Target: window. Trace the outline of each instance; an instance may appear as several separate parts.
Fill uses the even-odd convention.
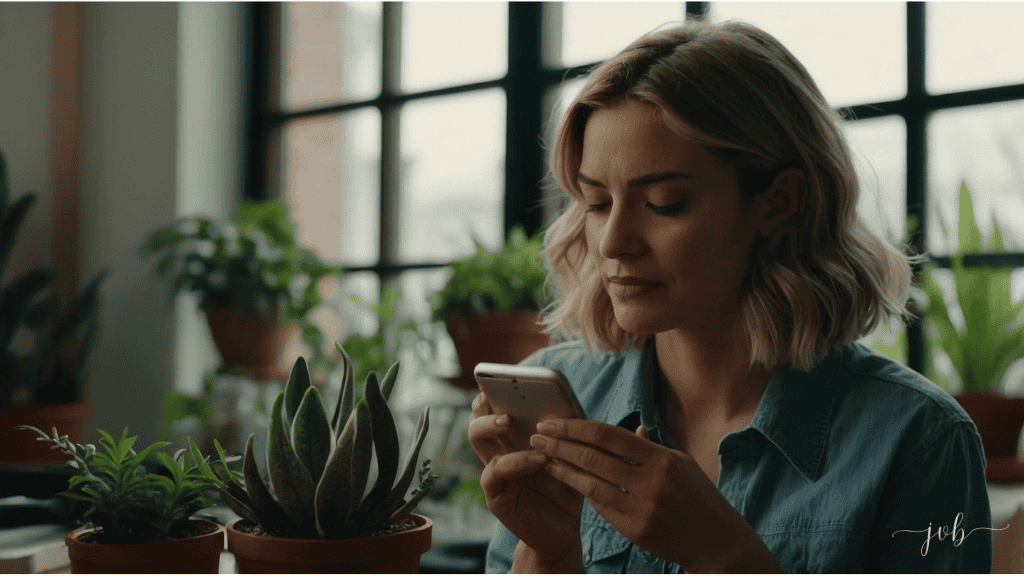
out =
[[[254,4],[254,88],[249,195],[286,198],[299,222],[303,240],[351,269],[345,288],[372,304],[383,282],[397,282],[410,312],[427,310],[427,297],[445,281],[443,262],[470,253],[473,237],[495,247],[515,223],[535,232],[554,215],[542,209],[545,151],[538,138],[550,141],[555,123],[590,67],[646,31],[688,18],[745,19],[776,35],[806,65],[830,101],[843,111],[863,190],[859,206],[876,232],[897,242],[906,235],[907,215],[923,222],[912,241],[947,265],[955,241],[943,228],[955,215],[957,183],[967,179],[983,217],[996,206],[1013,255],[999,259],[1024,268],[1024,171],[1024,63],[1024,39],[1012,27],[1024,17],[1024,5],[1012,3],[776,3],[692,2],[446,3],[343,3]],[[908,329],[907,363],[920,371],[923,361],[921,327],[912,324]]]

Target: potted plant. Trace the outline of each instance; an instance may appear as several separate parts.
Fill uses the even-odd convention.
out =
[[[318,369],[330,362],[323,350],[323,334],[309,318],[309,313],[323,302],[319,284],[324,278],[343,273],[343,268],[322,261],[314,251],[299,245],[296,240],[296,224],[291,220],[287,206],[281,201],[269,199],[260,201],[243,201],[232,221],[198,217],[182,218],[150,233],[141,248],[143,257],[159,257],[156,269],[157,274],[172,276],[172,296],[180,292],[198,293],[200,308],[204,310],[215,343],[226,365],[244,367],[257,379],[285,379],[287,368],[281,373],[282,354],[299,332],[311,351],[313,368]]]
[[[988,251],[999,253],[1004,251],[1002,234],[995,220],[991,245],[986,246],[976,222],[969,190],[965,183],[961,186],[959,200],[959,251],[950,261],[956,297],[948,302],[935,277],[936,264],[928,263],[919,278],[919,286],[927,296],[927,307],[917,313],[926,320],[926,338],[932,345],[932,356],[940,349],[947,355],[960,381],[962,391],[954,396],[975,423],[981,436],[987,459],[987,476],[991,482],[1024,480],[1024,464],[1017,458],[1019,437],[1024,421],[1024,398],[1006,396],[1000,392],[1000,385],[1009,366],[1024,355],[1024,302],[1012,303],[1011,298],[1011,270],[1007,267],[965,267],[964,254]],[[933,361],[927,365],[927,376],[949,389],[952,382],[936,372]]]
[[[504,249],[491,251],[475,240],[476,252],[470,257],[451,261],[446,266],[453,272],[444,287],[433,296],[432,317],[433,321],[444,321],[455,346],[462,373],[448,380],[456,386],[465,389],[477,389],[472,370],[481,361],[516,364],[535,351],[550,344],[550,337],[542,331],[539,319],[547,273],[541,252],[543,236],[540,231],[530,239],[520,225],[510,231]]]
[[[253,453],[253,435],[246,443],[241,474],[221,462],[201,469],[223,481],[222,497],[241,518],[227,524],[228,548],[235,556],[240,573],[294,573],[417,572],[421,555],[430,548],[432,523],[428,518],[412,513],[418,501],[427,494],[435,479],[428,472],[429,460],[419,471],[419,486],[407,497],[416,472],[419,451],[429,427],[429,406],[421,413],[413,444],[403,469],[399,465],[399,442],[396,424],[387,403],[400,367],[394,363],[381,380],[371,371],[362,391],[356,389],[351,362],[341,345],[336,345],[343,358],[343,387],[333,414],[329,419],[318,389],[311,385],[307,364],[301,356],[295,362],[288,382],[273,404],[267,439],[267,462],[270,484],[259,474]],[[376,479],[371,482],[372,455],[376,455]]]
[[[132,448],[137,436],[129,437],[126,428],[119,440],[100,429],[102,451],[91,444],[77,444],[52,429],[52,437],[36,427],[24,425],[17,428],[36,432],[40,439],[72,459],[67,463],[79,471],[69,479],[69,490],[60,495],[86,503],[83,518],[88,521],[86,525],[70,532],[65,539],[73,573],[217,573],[224,544],[224,528],[217,523],[191,517],[201,508],[211,505],[210,496],[220,483],[201,473],[194,459],[199,450],[190,441],[191,453],[182,448],[173,457],[159,451],[169,442],[155,442],[138,453]],[[143,463],[154,456],[166,470],[166,474],[146,473]]]
[[[14,425],[21,423],[46,428],[58,426],[67,432],[72,441],[77,441],[83,423],[90,411],[90,404],[82,398],[84,383],[88,375],[89,361],[97,339],[99,323],[99,287],[106,273],[99,272],[82,291],[68,301],[44,292],[55,278],[55,272],[45,268],[36,268],[22,273],[10,281],[0,284],[0,447],[0,461],[11,463],[33,463],[61,461],[61,454],[19,442],[15,436]],[[23,222],[37,200],[36,194],[30,192],[9,203],[6,163],[0,153],[0,279],[2,279]]]

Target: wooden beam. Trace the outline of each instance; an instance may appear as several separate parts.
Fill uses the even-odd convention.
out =
[[[79,134],[81,109],[81,5],[75,2],[60,2],[55,4],[55,37],[56,45],[54,70],[53,149],[51,178],[53,193],[53,260],[57,275],[54,286],[55,292],[63,298],[70,299],[77,293],[80,267],[79,178],[80,156]]]

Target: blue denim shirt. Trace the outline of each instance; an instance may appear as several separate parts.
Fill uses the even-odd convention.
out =
[[[718,489],[761,537],[784,572],[855,573],[992,572],[992,533],[982,445],[973,422],[946,392],[917,373],[862,346],[853,345],[837,348],[807,373],[782,367],[774,373],[749,425],[724,437],[720,443]],[[653,441],[675,448],[659,419],[652,397],[654,359],[652,346],[592,357],[578,341],[547,347],[522,362],[560,369],[572,384],[589,418],[634,429],[642,422]],[[581,520],[583,563],[588,573],[680,573],[680,566],[656,557],[631,543],[585,502]],[[518,539],[500,524],[487,549],[487,572],[508,572]]]

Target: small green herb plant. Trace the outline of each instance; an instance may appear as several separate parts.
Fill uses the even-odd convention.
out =
[[[476,251],[471,257],[450,261],[447,266],[453,273],[440,291],[432,296],[432,321],[441,321],[447,313],[457,312],[467,316],[472,316],[521,310],[538,311],[544,302],[547,273],[542,254],[543,233],[539,232],[532,237],[527,236],[522,226],[517,226],[510,230],[505,247],[496,251],[489,250],[475,239]]]
[[[991,244],[987,246],[977,224],[968,186],[963,182],[959,195],[959,251],[950,261],[955,288],[955,306],[948,304],[944,292],[934,278],[937,267],[932,261],[925,265],[918,279],[919,286],[927,297],[927,305],[917,312],[926,322],[926,339],[932,347],[938,347],[947,354],[961,382],[964,392],[997,392],[1007,369],[1015,360],[1024,357],[1024,302],[1013,303],[1011,297],[1011,269],[1007,267],[965,267],[964,254],[986,252],[1000,253],[1005,251],[1002,234],[994,217]],[[937,373],[932,360],[927,366],[926,375],[949,390],[953,382]],[[962,323],[955,311],[957,306],[962,316]]]
[[[37,432],[39,440],[52,444],[52,448],[60,449],[72,459],[67,463],[79,471],[69,482],[69,490],[60,495],[87,503],[83,518],[95,529],[94,542],[108,544],[138,544],[178,539],[194,535],[190,516],[202,508],[212,505],[211,497],[222,484],[219,480],[201,473],[195,459],[200,451],[189,439],[189,449],[181,449],[171,456],[159,450],[170,444],[159,440],[137,453],[133,448],[137,436],[129,436],[126,428],[118,440],[105,431],[99,429],[101,450],[90,444],[75,444],[53,428],[51,437],[38,428],[23,425],[16,428]],[[168,474],[146,473],[143,463],[151,456],[156,457]]]
[[[324,338],[318,327],[309,319],[309,313],[324,302],[318,286],[324,278],[343,274],[343,267],[326,263],[312,250],[299,245],[296,239],[297,224],[291,219],[287,205],[278,200],[243,201],[231,221],[199,217],[182,218],[151,232],[139,250],[143,258],[159,257],[155,269],[158,275],[172,277],[172,297],[181,292],[198,293],[200,308],[219,307],[254,310],[266,319],[274,310],[279,312],[283,321],[296,323],[301,327],[303,339],[312,351],[314,365],[329,372],[337,365],[323,353]]]
[[[270,484],[259,474],[253,453],[253,435],[246,443],[241,473],[228,468],[222,448],[216,446],[222,461],[212,465],[199,464],[202,472],[223,482],[222,496],[234,512],[255,526],[257,532],[281,537],[338,539],[386,533],[407,522],[407,517],[436,481],[429,473],[429,461],[425,461],[418,472],[419,486],[407,495],[414,479],[419,452],[429,426],[429,407],[425,407],[419,418],[413,446],[404,467],[399,467],[399,442],[396,423],[386,402],[397,378],[399,366],[396,362],[380,380],[375,372],[369,373],[362,391],[356,389],[351,361],[342,346],[338,343],[344,370],[341,392],[333,416],[329,419],[318,389],[311,385],[308,368],[303,357],[297,358],[285,388],[276,398],[271,410],[267,441],[267,466]],[[376,454],[376,479],[370,488],[372,460]]]

